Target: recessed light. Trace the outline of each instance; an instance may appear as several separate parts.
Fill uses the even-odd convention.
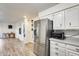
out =
[[[26,19],[27,19],[27,16],[22,16]]]

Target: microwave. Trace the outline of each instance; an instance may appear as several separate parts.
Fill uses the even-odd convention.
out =
[[[65,35],[64,32],[52,32],[51,37],[54,38],[64,40],[65,39]]]

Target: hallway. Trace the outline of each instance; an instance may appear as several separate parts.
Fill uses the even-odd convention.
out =
[[[12,39],[0,39],[0,56],[34,56],[33,51],[33,44],[31,43],[25,44],[18,40],[19,39],[14,39],[10,38]]]

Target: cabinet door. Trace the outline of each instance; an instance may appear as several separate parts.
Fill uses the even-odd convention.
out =
[[[60,44],[59,45],[55,43],[59,43],[57,42],[51,41],[50,44],[50,56],[65,56],[66,51],[65,53],[65,47],[63,48],[62,46],[64,45]],[[60,45],[61,45],[61,46],[60,47]]]
[[[58,56],[58,52],[53,48],[51,46],[50,51],[50,56]]]
[[[69,55],[70,56],[78,56],[78,55],[70,52]]]
[[[56,56],[57,54],[55,47],[55,45],[51,43],[50,44],[50,56]]]
[[[65,56],[65,48],[57,47],[53,48],[55,47],[51,47],[50,50],[50,56]]]
[[[64,29],[64,11],[60,12],[59,12],[55,14],[54,13],[53,23],[54,27],[52,28],[57,29]]]
[[[78,29],[79,27],[79,6],[75,7],[65,10],[65,23],[66,29]]]
[[[79,54],[75,53],[75,52],[70,50],[66,50],[66,56],[79,56]]]
[[[61,56],[65,56],[66,53],[65,48],[59,47],[58,48],[58,53],[59,51],[58,55]],[[57,49],[57,48],[56,47],[56,49]]]
[[[53,14],[51,14],[41,17],[40,18],[40,19],[44,19],[47,18],[51,20],[53,20]]]

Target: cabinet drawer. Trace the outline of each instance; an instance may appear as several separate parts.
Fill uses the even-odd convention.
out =
[[[64,56],[66,52],[65,48],[54,46],[56,47],[51,47],[50,50],[50,55],[54,53],[54,52],[58,52],[54,54],[57,54],[61,56]]]
[[[79,54],[77,52],[69,50],[66,50],[66,56],[79,56]]]
[[[79,53],[79,47],[78,47],[71,45],[67,45],[66,48],[74,51]]]
[[[67,46],[65,44],[53,41],[50,41],[50,45],[53,46],[53,45],[63,47]]]
[[[67,54],[65,52],[61,52],[60,50],[59,55],[60,56],[65,56]]]
[[[51,48],[50,46],[50,50],[62,51],[65,51],[65,48],[60,47],[56,46],[52,46]]]
[[[73,53],[69,53],[69,56],[78,56],[78,55]]]
[[[50,49],[50,53],[52,51],[59,51],[59,48],[55,47],[51,47]]]
[[[65,52],[59,51],[51,51],[50,54],[50,56],[65,56]]]
[[[50,56],[59,56],[59,53],[54,51],[52,51],[51,53],[50,51]]]
[[[65,48],[65,44],[64,44],[57,42],[51,41],[50,44],[50,56],[65,56],[66,53]]]

